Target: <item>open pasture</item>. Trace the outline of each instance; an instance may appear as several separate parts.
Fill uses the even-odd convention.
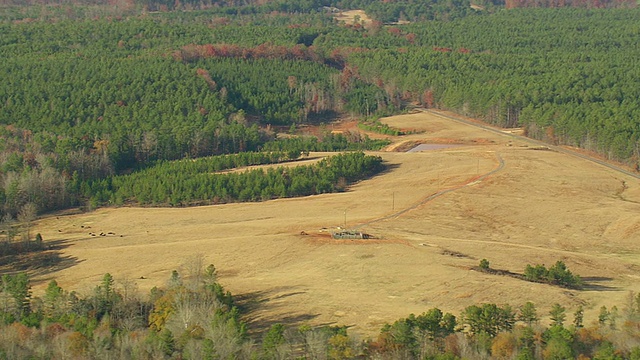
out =
[[[624,307],[629,290],[640,291],[640,180],[577,157],[543,148],[521,138],[501,135],[425,112],[382,119],[392,127],[420,129],[425,132],[392,139],[395,143],[379,153],[389,168],[380,175],[361,182],[342,193],[250,203],[187,208],[106,208],[83,214],[51,216],[39,219],[33,232],[41,232],[46,241],[57,241],[60,255],[72,265],[33,278],[36,294],[54,277],[65,290],[91,291],[105,273],[110,272],[116,280],[127,280],[144,293],[154,286],[164,286],[174,268],[186,275],[190,261],[200,255],[219,269],[220,281],[249,310],[246,319],[258,330],[277,322],[299,325],[347,325],[361,336],[375,336],[384,323],[435,307],[457,314],[466,306],[487,302],[517,306],[532,300],[543,315],[558,301],[571,313],[581,303],[585,307],[585,322],[595,321],[600,305]],[[571,271],[583,277],[587,285],[581,292],[471,270],[485,257],[493,268],[522,273],[527,264],[551,264],[563,260]],[[345,226],[356,228],[379,238],[374,240],[333,240],[326,235],[326,229]],[[406,153],[414,144],[457,144],[461,146]]]

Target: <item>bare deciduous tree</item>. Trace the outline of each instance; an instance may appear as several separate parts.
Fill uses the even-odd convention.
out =
[[[37,207],[33,202],[29,202],[24,204],[20,210],[18,214],[18,220],[24,228],[23,237],[23,241],[28,242],[30,239],[30,232],[32,225],[33,220],[35,220],[37,213]]]

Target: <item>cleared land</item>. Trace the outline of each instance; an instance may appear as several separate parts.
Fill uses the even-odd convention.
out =
[[[366,14],[364,10],[345,10],[338,13],[335,17],[337,21],[343,22],[346,24],[350,24],[352,25],[356,23],[360,23],[364,25],[368,25],[372,22],[371,18]]]
[[[264,202],[175,209],[136,208],[102,209],[85,214],[40,218],[34,231],[41,232],[46,240],[58,241],[65,268],[35,277],[37,291],[53,277],[67,290],[91,291],[105,273],[135,282],[142,292],[165,284],[173,269],[186,271],[185,262],[198,253],[220,270],[220,282],[249,308],[247,320],[259,329],[274,323],[347,325],[362,336],[375,336],[383,324],[434,307],[457,314],[468,305],[485,302],[508,303],[515,307],[532,300],[544,315],[556,301],[573,311],[579,303],[586,307],[586,321],[593,321],[601,305],[624,307],[629,290],[640,291],[640,180],[574,156],[544,149],[529,142],[479,129],[431,114],[421,113],[383,119],[392,127],[421,129],[426,132],[393,139],[395,144],[379,154],[390,168],[387,172],[353,186],[349,192]],[[588,284],[585,290],[576,291],[471,271],[485,257],[493,268],[521,272],[527,264],[541,263],[549,266],[562,259],[574,273],[581,275]],[[376,240],[333,240],[319,229],[344,225],[346,212],[346,224],[381,238]],[[412,153],[389,151],[420,143],[454,143],[466,146]],[[108,234],[93,237],[88,232]]]

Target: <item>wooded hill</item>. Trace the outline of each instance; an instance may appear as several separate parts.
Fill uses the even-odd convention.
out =
[[[383,169],[380,158],[355,152],[328,158],[315,165],[223,174],[222,170],[254,164],[275,164],[314,150],[361,150],[378,148],[384,144],[355,134],[277,138],[273,129],[279,124],[295,134],[296,124],[329,121],[341,114],[373,119],[404,110],[408,104],[451,110],[506,127],[522,126],[530,136],[554,143],[580,146],[637,167],[640,155],[639,33],[639,9],[504,9],[500,2],[473,4],[463,1],[423,2],[305,2],[285,0],[260,5],[248,2],[160,2],[42,6],[0,8],[0,156],[3,252],[37,251],[47,246],[40,235],[32,242],[28,230],[37,212],[80,205],[134,204],[172,206],[238,201],[253,201],[336,191]],[[51,282],[42,299],[32,299],[26,274],[5,275],[0,282],[0,358],[268,358],[351,358],[358,357],[442,359],[475,358],[564,359],[582,356],[597,359],[639,359],[640,299],[632,293],[622,310],[602,308],[592,325],[584,323],[582,307],[575,309],[572,326],[560,304],[552,309],[552,326],[540,325],[533,304],[523,304],[519,311],[494,304],[471,305],[457,319],[436,309],[383,326],[378,340],[366,344],[350,339],[345,328],[291,329],[275,324],[258,346],[252,345],[232,298],[216,281],[215,268],[190,267],[191,274],[173,274],[166,289],[154,289],[145,300],[120,286],[107,274],[92,294],[80,296]],[[337,24],[323,6],[364,7],[375,20],[372,24]],[[529,280],[554,283],[557,271],[533,266],[524,272]],[[19,230],[26,234],[18,246],[9,246]],[[383,25],[399,19],[414,21],[404,25]],[[21,219],[22,227],[13,224],[13,217]]]
[[[441,15],[403,25],[383,25],[382,14],[372,24],[336,24],[331,13],[319,8],[333,3],[303,3],[294,10],[274,1],[265,5],[219,6],[204,10],[146,13],[134,3],[117,17],[105,9],[101,17],[98,8],[66,6],[36,7],[3,7],[0,25],[0,76],[0,114],[3,187],[0,192],[4,213],[15,216],[25,203],[35,203],[40,211],[84,203],[97,195],[81,191],[78,182],[96,182],[108,177],[147,167],[157,161],[272,149],[301,151],[305,149],[268,145],[275,138],[272,126],[329,121],[341,113],[372,119],[403,110],[408,103],[450,110],[508,127],[523,126],[528,135],[554,143],[579,146],[637,167],[640,156],[640,94],[635,80],[640,75],[634,59],[639,58],[637,9],[553,9],[471,10],[465,3],[431,3],[426,9],[439,9]],[[360,145],[344,143],[333,150],[379,147],[360,136],[346,136]],[[345,7],[378,4],[378,2],[334,3]],[[390,6],[414,6],[412,2],[392,2]],[[285,7],[274,11],[275,3]]]

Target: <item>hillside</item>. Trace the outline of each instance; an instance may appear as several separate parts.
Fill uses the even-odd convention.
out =
[[[623,2],[431,1],[174,1],[155,0],[51,4],[37,0],[25,4],[0,4],[0,240],[0,358],[113,358],[402,359],[640,359],[640,219],[640,101],[637,35],[639,9]]]
[[[384,122],[399,127],[411,125],[427,131],[394,140],[422,143],[456,143],[464,146],[416,153],[378,152],[392,170],[341,193],[249,204],[234,204],[182,209],[149,209],[133,208],[103,209],[87,214],[51,217],[39,220],[36,228],[46,239],[62,242],[61,257],[75,261],[73,266],[34,278],[40,290],[49,278],[56,278],[62,287],[88,292],[106,271],[116,278],[132,280],[142,292],[165,283],[174,269],[179,269],[192,255],[201,254],[220,270],[220,281],[244,302],[261,304],[245,317],[253,327],[264,328],[275,322],[317,325],[324,324],[347,325],[361,336],[374,336],[383,323],[436,306],[457,314],[466,306],[483,302],[509,303],[515,306],[534,300],[543,314],[557,301],[570,309],[583,304],[588,318],[594,318],[601,305],[623,304],[629,290],[639,291],[637,254],[640,224],[636,216],[640,194],[638,180],[578,158],[541,149],[525,140],[497,135],[429,114],[414,114],[387,118]],[[527,264],[552,264],[561,259],[586,281],[585,291],[570,290],[472,271],[481,258],[489,259],[493,267],[521,273]],[[358,227],[380,238],[376,240],[331,240],[321,229],[344,225],[345,211],[347,227]],[[94,232],[114,232],[117,236],[94,238],[88,235],[87,226]],[[447,188],[454,190],[422,204],[422,199]],[[478,176],[499,168],[500,158],[505,164],[499,171],[477,182]],[[413,209],[396,216],[391,215],[407,208]]]

